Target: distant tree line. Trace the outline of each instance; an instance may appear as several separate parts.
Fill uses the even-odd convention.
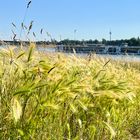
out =
[[[40,44],[47,45],[51,44],[62,45],[60,44],[67,45],[77,45],[92,44],[98,44],[111,45],[116,46],[114,45],[119,45],[119,46],[126,43],[129,45],[127,46],[140,46],[140,38],[138,37],[139,38],[124,39],[118,40],[114,40],[110,41],[105,39],[103,39],[100,41],[96,39],[95,40],[89,39],[91,40],[81,40],[83,41],[77,40],[71,40],[67,39],[60,41],[58,41],[54,39],[50,41],[38,41],[34,42],[38,45],[42,45]],[[0,41],[0,45],[3,45],[1,44],[6,43],[12,45],[20,45],[22,43],[28,45],[29,43],[29,41]]]
[[[129,45],[127,46],[140,46],[140,38],[138,37],[139,38],[124,39],[118,40],[114,40],[110,41],[105,39],[102,39],[102,41],[96,40],[98,39],[92,40],[93,39],[87,40],[81,40],[83,41],[75,40],[69,40],[67,39],[57,42],[57,44],[71,45],[75,44],[75,45],[90,44],[98,44],[111,45],[116,46],[114,45],[119,45],[119,46],[126,43]]]

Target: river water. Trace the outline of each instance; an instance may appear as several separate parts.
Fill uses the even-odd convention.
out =
[[[132,61],[136,61],[140,62],[140,55],[116,55],[102,54],[96,54],[96,56],[107,58],[117,60],[121,60]],[[55,48],[49,48],[41,47],[37,47],[37,50],[42,52],[49,53],[56,53],[57,52]],[[78,53],[75,55],[82,57],[90,56],[88,55],[90,54],[85,53]],[[64,53],[67,55],[73,55],[73,53]],[[0,46],[0,49],[5,48],[4,46]]]
[[[116,55],[102,54],[96,54],[96,56],[107,58],[116,60],[120,60],[133,61],[139,61],[140,63],[140,55]],[[53,53],[57,52],[55,48],[41,48],[41,47],[37,49],[40,51],[41,51],[49,53]],[[86,53],[77,53],[76,55],[82,57],[84,56],[85,57],[90,55]],[[73,53],[64,53],[67,55],[73,55]]]

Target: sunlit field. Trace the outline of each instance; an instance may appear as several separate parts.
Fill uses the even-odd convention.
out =
[[[137,62],[128,62],[111,60],[103,58],[99,58],[95,55],[82,58],[75,55],[67,56],[61,53],[49,54],[36,51],[35,44],[31,44],[27,50],[21,48],[17,50],[12,47],[0,51],[0,139],[3,140],[61,140],[117,140],[140,139],[140,64]]]

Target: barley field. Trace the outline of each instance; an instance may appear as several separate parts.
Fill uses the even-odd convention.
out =
[[[92,56],[82,58],[75,55],[67,56],[61,53],[49,54],[39,52],[35,50],[35,44],[31,43],[28,49],[23,49],[22,47],[18,50],[12,47],[0,51],[0,139],[3,140],[136,140],[140,139],[140,62],[129,62],[105,59],[100,57]]]

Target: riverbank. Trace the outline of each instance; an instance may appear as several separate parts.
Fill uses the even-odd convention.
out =
[[[83,58],[72,55],[67,56],[61,53],[47,54],[35,50],[35,45],[31,44],[28,50],[19,50],[18,52],[11,49],[9,50],[4,50],[0,52],[0,83],[1,81],[0,90],[1,125],[0,132],[0,139],[4,140],[9,139],[39,139],[43,140],[50,139],[76,139],[74,140],[83,139],[95,140],[118,139],[140,139],[140,130],[139,125],[140,121],[140,117],[139,113],[140,109],[140,73],[139,62],[131,62],[131,63],[123,61],[111,60],[107,58],[92,56],[88,56]]]

